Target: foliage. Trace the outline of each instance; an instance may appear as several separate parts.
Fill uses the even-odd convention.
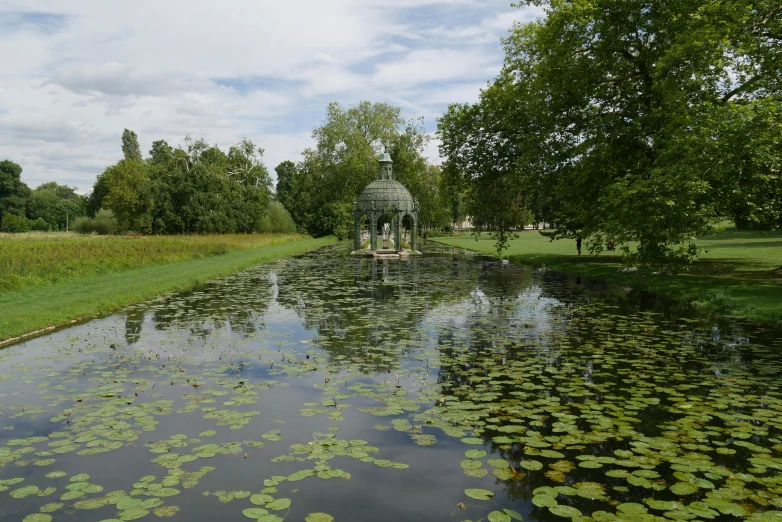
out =
[[[21,180],[22,167],[15,163],[9,160],[4,160],[0,162],[0,218],[7,214],[25,215],[26,211],[27,201],[29,197],[30,191],[29,187]]]
[[[353,204],[363,189],[376,178],[379,156],[386,146],[394,161],[394,170],[397,180],[406,185],[421,206],[421,224],[426,225],[443,218],[445,214],[438,207],[442,200],[433,189],[438,180],[437,172],[427,166],[422,154],[430,138],[423,130],[420,119],[403,120],[400,108],[386,104],[363,101],[346,109],[337,103],[328,104],[325,124],[313,131],[312,136],[316,143],[315,147],[304,151],[304,158],[294,169],[285,170],[293,175],[289,186],[285,188],[283,201],[298,225],[313,235],[336,235],[343,238],[351,237],[353,232]]]
[[[76,218],[70,225],[70,230],[82,234],[89,234],[93,232],[94,228],[93,219],[86,216]]]
[[[138,162],[142,162],[142,154],[136,133],[128,129],[124,129],[122,136],[122,151],[125,159]]]
[[[96,213],[95,218],[91,218],[84,216],[76,219],[71,227],[73,231],[83,234],[95,233],[99,235],[107,235],[114,234],[118,228],[117,221],[112,211],[104,209],[102,209]]]
[[[58,184],[54,182],[50,182],[41,185],[31,192],[27,206],[27,216],[31,219],[42,219],[55,228],[64,230],[68,221],[86,214],[86,205],[85,198],[75,192],[74,188]]]
[[[277,178],[275,193],[276,200],[282,203],[289,210],[296,204],[292,197],[293,182],[297,174],[297,166],[293,161],[285,160],[275,167],[275,171]]]
[[[116,217],[119,231],[130,231],[147,232],[151,231],[151,212],[153,205],[147,174],[143,163],[135,160],[124,159],[107,169],[104,173],[107,192],[103,202],[105,207],[113,212]]]
[[[245,139],[225,152],[200,140],[187,139],[187,150],[181,148],[171,149],[163,142],[157,142],[158,149],[153,148],[153,157],[148,163],[151,199],[154,205],[150,212],[151,230],[156,233],[248,233],[253,231],[268,209],[271,183],[269,175],[262,161],[263,150],[254,146],[252,141]]]
[[[276,200],[272,200],[266,213],[260,221],[257,227],[256,231],[260,233],[284,233],[288,234],[296,232],[296,225],[290,214],[282,203]]]
[[[733,215],[737,221],[761,224],[777,223],[781,217],[776,198],[766,197],[779,186],[781,150],[779,140],[782,49],[779,6],[772,2],[716,1],[667,2],[642,0],[586,0],[577,3],[563,0],[547,3],[543,19],[515,27],[505,42],[506,60],[502,73],[482,94],[477,105],[452,105],[438,126],[447,165],[467,186],[472,214],[498,230],[499,247],[503,245],[503,232],[512,231],[524,214],[507,209],[510,204],[538,216],[548,214],[558,227],[552,238],[583,238],[593,252],[600,252],[610,240],[621,246],[633,262],[667,265],[691,262],[697,252],[691,238],[710,230],[723,214]]]
[[[44,219],[40,217],[30,221],[30,229],[34,231],[49,231],[50,226]]]
[[[98,178],[86,204],[88,213],[95,216],[101,207],[111,210],[116,218],[118,231],[166,234],[191,233],[249,233],[255,230],[268,209],[270,198],[270,179],[262,160],[263,150],[255,147],[252,141],[245,138],[226,152],[201,140],[186,138],[186,148],[173,148],[162,140],[153,142],[149,160],[126,158],[106,169]]]
[[[2,220],[0,222],[0,231],[3,232],[13,233],[28,232],[31,227],[30,221],[24,216],[15,214],[7,213],[2,216]]]

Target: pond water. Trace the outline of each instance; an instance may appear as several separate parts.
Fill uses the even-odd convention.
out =
[[[170,295],[0,351],[0,521],[88,521],[172,518],[187,521],[354,521],[755,520],[782,521],[782,341],[774,332],[737,324],[712,325],[681,308],[622,289],[431,247],[423,258],[395,262],[348,258],[340,247],[332,247],[209,283],[192,291]]]

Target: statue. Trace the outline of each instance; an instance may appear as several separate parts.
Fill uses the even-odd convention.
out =
[[[382,232],[383,238],[383,248],[385,249],[389,248],[389,244],[390,230],[391,229],[390,224],[387,222],[383,224]]]

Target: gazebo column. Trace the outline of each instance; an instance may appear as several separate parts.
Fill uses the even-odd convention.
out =
[[[403,250],[402,241],[402,232],[401,234],[403,219],[403,212],[400,211],[395,219],[395,245],[396,249],[400,251]]]
[[[378,215],[373,211],[370,216],[370,250],[377,250],[377,221]]]
[[[354,251],[360,250],[361,240],[361,228],[360,230],[362,214],[360,216],[357,212],[354,216]]]
[[[411,246],[412,250],[417,251],[418,249],[418,240],[417,227],[418,223],[417,216],[417,212],[412,216],[413,222],[411,242]]]

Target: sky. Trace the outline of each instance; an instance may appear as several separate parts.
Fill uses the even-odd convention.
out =
[[[537,7],[514,8],[508,0],[229,0],[222,2],[199,0],[136,0],[129,2],[98,0],[0,0],[0,159],[9,159],[23,166],[22,180],[33,188],[49,180],[75,187],[82,193],[89,193],[97,175],[121,158],[121,134],[125,127],[136,132],[145,155],[154,140],[163,139],[176,147],[187,135],[226,148],[246,136],[264,149],[264,161],[270,172],[283,160],[300,161],[302,151],[313,144],[310,132],[324,122],[326,105],[335,100],[347,107],[363,100],[390,103],[401,108],[405,117],[424,117],[425,129],[434,135],[437,117],[452,103],[477,101],[481,89],[499,73],[504,57],[500,38],[507,35],[514,22],[530,22],[542,14]],[[432,163],[440,163],[435,139],[424,152]]]

